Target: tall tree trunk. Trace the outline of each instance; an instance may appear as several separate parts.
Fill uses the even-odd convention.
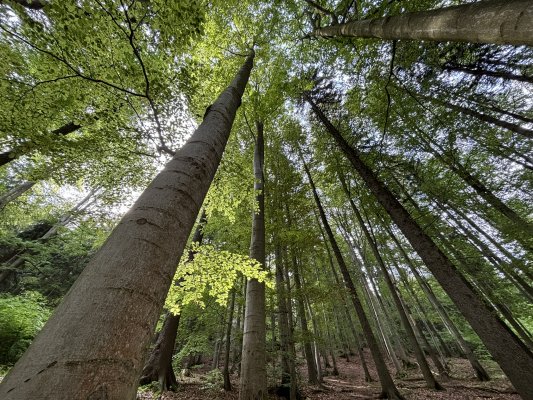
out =
[[[370,374],[363,351],[363,345],[361,341],[356,327],[348,308],[348,303],[345,297],[345,293],[342,289],[341,283],[335,268],[330,250],[328,245],[326,236],[323,230],[318,216],[315,214],[317,225],[321,234],[327,254],[331,270],[337,287],[341,290],[342,298],[342,303],[349,329],[351,329],[357,349],[358,353],[364,372],[366,382],[372,382],[373,378]],[[349,361],[347,353],[347,362]],[[349,345],[348,347],[348,354],[349,352]]]
[[[343,36],[363,38],[376,38],[396,40],[406,39],[440,41],[451,41],[500,44],[533,45],[533,6],[529,0],[490,0],[427,11],[414,12],[374,19],[353,21],[346,23],[315,29],[312,35],[322,37],[332,37]]]
[[[313,348],[310,339],[310,332],[308,327],[308,323],[305,310],[305,306],[303,296],[301,291],[302,287],[299,270],[294,253],[293,256],[293,273],[295,288],[297,292],[296,297],[297,303],[297,307],[304,344],[304,353],[306,360],[308,375],[308,382],[313,385],[318,385],[319,383],[317,367],[315,362]]]
[[[449,71],[460,72],[476,76],[477,77],[482,77],[487,76],[509,80],[514,80],[516,81],[533,83],[533,78],[528,76],[523,75],[519,75],[508,72],[502,71],[494,71],[478,68],[480,67],[471,68],[459,65],[447,65],[443,67],[444,70]]]
[[[167,311],[164,319],[162,328],[158,335],[155,343],[147,358],[141,374],[140,384],[143,385],[153,382],[158,382],[162,391],[171,390],[176,389],[178,385],[172,365],[172,358],[174,351],[175,343],[179,326],[180,314],[175,315]],[[204,210],[200,218],[191,241],[193,243],[201,244],[203,237],[203,228],[206,223],[206,214]],[[188,256],[188,261],[192,261],[194,257],[194,253],[190,250]],[[179,280],[174,284],[180,285]]]
[[[276,296],[279,319],[280,342],[281,360],[281,386],[289,386],[294,383],[291,382],[290,356],[289,329],[287,303],[283,268],[282,261],[282,252],[279,244],[276,244],[275,249],[276,271]]]
[[[26,181],[21,184],[14,187],[5,193],[0,196],[0,210],[4,209],[7,204],[15,200],[34,186],[36,182],[30,181]]]
[[[306,98],[317,116],[373,194],[412,245],[437,280],[473,328],[514,386],[524,399],[533,400],[533,391],[531,391],[531,371],[533,371],[533,354],[500,319],[459,272],[454,265],[417,223],[386,186],[362,160],[358,151],[349,145],[338,130],[330,122],[308,95]]]
[[[431,102],[444,105],[447,108],[475,118],[488,124],[502,128],[531,139],[533,136],[533,130],[521,126],[517,124],[502,120],[487,114],[485,114],[470,108],[454,104],[448,101],[432,97],[422,96],[421,97]]]
[[[175,271],[200,208],[220,161],[253,64],[253,50],[235,78],[208,110],[201,125],[139,198],[86,267],[69,292],[25,353],[0,384],[0,397],[4,400],[19,400],[33,398],[67,399],[80,398],[134,399],[145,355]]]
[[[523,234],[513,235],[511,237],[518,241],[526,249],[533,249],[531,239],[533,236],[533,224],[525,220],[487,188],[479,179],[468,171],[455,157],[447,155],[441,146],[424,133],[422,138],[422,134],[418,136],[419,140],[423,143],[427,150],[456,174],[492,207],[504,216],[512,223],[511,229]],[[508,224],[502,224],[495,221],[503,232],[510,230]],[[436,151],[433,146],[439,148]]]
[[[381,396],[390,399],[403,399],[396,387],[392,378],[388,370],[369,322],[350,275],[346,264],[327,219],[326,215],[321,203],[309,170],[304,161],[304,168],[308,178],[323,226],[334,253],[346,286],[349,292],[366,340],[374,360],[381,385]]]
[[[246,307],[244,324],[240,387],[239,400],[259,400],[267,397],[266,366],[266,322],[265,299],[265,284],[254,279],[250,279],[247,284]],[[252,234],[250,250],[250,257],[256,259],[264,268],[265,262],[265,231],[264,208],[264,177],[263,173],[264,153],[263,122],[256,121],[257,135],[254,156],[254,168],[256,201],[258,205],[258,211],[253,213],[252,226]]]
[[[381,274],[388,288],[393,300],[401,322],[406,334],[408,340],[414,352],[420,368],[426,382],[428,388],[439,390],[443,389],[433,375],[422,350],[415,336],[414,328],[411,324],[398,294],[379,251],[376,243],[365,223],[359,210],[352,199],[344,178],[340,173],[339,178],[342,187],[347,197],[361,229],[371,249],[375,259],[381,271]]]
[[[235,301],[236,293],[234,287],[231,291],[231,295],[229,304],[228,309],[228,318],[226,330],[225,352],[223,369],[224,389],[226,391],[231,391],[232,389],[230,378],[229,364],[230,362],[231,338],[231,334],[233,322],[233,316],[235,305]]]

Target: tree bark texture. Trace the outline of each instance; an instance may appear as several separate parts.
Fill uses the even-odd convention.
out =
[[[533,354],[493,311],[492,307],[487,304],[467,281],[448,258],[418,224],[387,187],[362,160],[358,151],[350,146],[341,134],[331,123],[309,96],[307,100],[320,120],[373,194],[402,232],[437,280],[478,335],[501,368],[524,399],[533,400],[532,380],[533,362]]]
[[[325,37],[331,37],[342,36],[364,38],[375,38],[395,40],[405,39],[420,40],[443,41],[522,45],[533,45],[533,3],[529,0],[491,0],[487,1],[478,1],[473,3],[427,11],[414,12],[374,19],[353,21],[346,23],[320,28],[313,31],[314,36]]]
[[[0,385],[0,397],[4,400],[49,399],[134,399],[145,355],[178,263],[202,203],[219,164],[238,108],[253,65],[253,50],[228,88],[224,90],[207,112],[201,125],[138,199],[85,269],[35,340]]]
[[[141,385],[148,384],[153,381],[159,382],[161,391],[177,388],[177,382],[172,365],[172,357],[174,352],[175,342],[179,326],[180,315],[175,315],[169,312],[166,312],[162,328],[158,335],[155,343],[146,361],[142,371],[140,382]],[[206,222],[205,208],[196,228],[192,239],[192,243],[202,244],[203,236],[203,228]],[[194,253],[189,250],[188,260],[192,261],[194,257]]]
[[[265,284],[254,279],[250,279],[247,285],[246,304],[244,324],[239,400],[259,400],[267,397],[266,361],[266,322],[265,299]],[[253,213],[252,224],[252,234],[250,250],[250,257],[256,259],[264,268],[265,262],[265,230],[264,207],[264,177],[263,173],[264,155],[263,123],[257,120],[256,125],[257,133],[253,164],[254,168],[256,201],[258,205],[258,211]]]

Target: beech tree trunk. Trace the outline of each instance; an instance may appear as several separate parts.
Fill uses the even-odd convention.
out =
[[[454,265],[417,223],[386,186],[362,160],[358,151],[350,146],[336,128],[331,123],[310,97],[306,96],[307,101],[317,116],[373,194],[415,249],[426,265],[483,342],[491,354],[523,398],[527,400],[533,400],[533,392],[531,388],[531,371],[533,371],[533,354],[493,311],[466,280]]]
[[[158,382],[162,391],[171,390],[176,389],[178,385],[172,365],[172,358],[174,351],[175,343],[179,326],[180,316],[167,312],[163,324],[162,328],[158,335],[155,343],[146,361],[141,375],[140,384],[143,385],[153,382]],[[203,228],[206,222],[206,215],[204,210],[195,230],[191,243],[196,243],[201,244],[203,237]],[[191,262],[194,257],[194,253],[190,251],[187,259]]]
[[[381,386],[381,396],[390,399],[403,399],[396,387],[392,378],[388,370],[369,322],[350,275],[346,264],[332,231],[321,203],[309,170],[304,161],[304,168],[307,175],[318,210],[322,224],[331,245],[346,286],[349,292],[366,340],[375,363]]]
[[[266,322],[265,299],[265,284],[254,279],[250,279],[247,284],[246,307],[244,325],[239,400],[259,400],[267,397],[266,365]],[[254,156],[254,168],[256,200],[258,207],[257,213],[254,211],[252,222],[252,234],[250,250],[250,257],[256,259],[264,268],[265,262],[265,231],[264,208],[264,177],[263,173],[264,155],[263,122],[256,121],[257,135]]]
[[[452,41],[482,43],[524,45],[533,45],[533,5],[530,0],[490,0],[426,11],[414,12],[374,19],[352,21],[347,23],[328,26],[314,30],[313,35],[320,37],[333,37],[342,36],[364,38],[375,38],[395,40],[404,39],[440,41]]]
[[[211,106],[197,130],[142,194],[89,263],[53,315],[22,357],[0,384],[0,397],[4,400],[22,400],[37,398],[60,400],[75,399],[134,399],[145,355],[175,271],[200,208],[220,161],[253,64],[253,50],[233,81]]]

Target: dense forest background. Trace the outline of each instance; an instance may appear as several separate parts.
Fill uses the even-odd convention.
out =
[[[0,371],[5,375],[20,358],[62,300],[66,299],[40,337],[1,386],[0,398],[24,399],[38,388],[43,398],[131,398],[141,377],[140,397],[177,389],[177,398],[212,398],[222,387],[243,399],[320,397],[334,389],[334,375],[351,384],[339,392],[366,397],[426,398],[447,393],[454,398],[482,398],[464,390],[474,386],[487,395],[533,397],[533,272],[531,268],[533,183],[532,41],[530,1],[389,0],[191,1],[140,0],[6,0],[0,2]],[[433,20],[433,30],[465,30],[463,38],[418,36],[424,20],[377,20],[375,39],[344,24],[458,5],[455,20]],[[183,384],[201,381],[201,394],[184,391]],[[482,39],[492,23],[502,37]],[[507,39],[507,25],[517,30]]]

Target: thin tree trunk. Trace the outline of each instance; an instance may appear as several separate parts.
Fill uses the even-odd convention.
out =
[[[317,116],[327,129],[338,145],[379,202],[395,222],[428,267],[437,280],[473,328],[514,386],[524,399],[533,400],[533,393],[531,389],[531,372],[533,368],[533,354],[501,320],[483,300],[452,263],[418,224],[384,184],[362,160],[357,150],[351,147],[311,99],[308,95],[306,99]]]
[[[447,71],[461,72],[479,77],[487,76],[509,80],[513,80],[523,82],[533,83],[533,78],[528,76],[515,74],[503,71],[493,71],[476,67],[477,68],[469,68],[464,66],[456,65],[447,65],[442,68]]]
[[[0,153],[0,167],[9,163],[13,161],[21,156],[26,154],[32,150],[31,141],[17,146],[13,148]],[[77,130],[82,126],[71,122],[55,130],[50,133],[60,136],[64,136]],[[20,4],[24,3],[24,1],[20,0],[16,2]]]
[[[473,109],[454,104],[448,101],[436,98],[425,96],[420,96],[423,98],[434,103],[441,104],[450,109],[475,118],[479,120],[498,127],[514,132],[527,138],[533,138],[533,130],[526,128],[514,123],[499,119],[487,114],[482,113]]]
[[[253,64],[253,50],[233,81],[208,110],[201,125],[139,198],[86,267],[69,292],[25,353],[0,384],[0,397],[4,400],[20,400],[34,398],[48,398],[57,400],[79,398],[134,399],[145,355],[175,271],[200,208],[220,161]]]
[[[266,364],[266,322],[265,299],[265,284],[254,279],[250,279],[247,286],[246,307],[244,325],[239,400],[259,400],[267,397]],[[264,153],[263,122],[256,121],[257,135],[254,156],[254,168],[256,201],[258,205],[258,211],[253,213],[252,224],[252,234],[250,250],[250,257],[258,261],[265,268],[265,231],[264,208],[264,177],[263,173]]]
[[[307,175],[325,232],[331,245],[341,271],[346,286],[350,293],[353,304],[362,327],[363,332],[375,363],[381,385],[382,396],[391,399],[403,399],[396,387],[383,358],[376,339],[372,331],[368,318],[367,318],[343,257],[334,236],[321,203],[309,170],[304,162],[304,168]]]
[[[304,353],[305,355],[308,373],[308,382],[313,385],[321,384],[318,378],[318,373],[310,338],[310,332],[308,327],[308,323],[305,310],[304,300],[302,296],[301,289],[302,287],[297,263],[293,254],[293,273],[295,288],[297,292],[296,298],[297,300],[297,307],[304,344]]]
[[[226,391],[231,391],[232,389],[230,378],[229,364],[230,360],[231,338],[231,334],[233,322],[233,316],[235,305],[235,298],[236,296],[235,289],[232,289],[231,294],[228,310],[228,318],[226,332],[225,353],[223,369],[224,389]]]
[[[427,11],[413,12],[376,19],[351,21],[347,23],[315,29],[312,35],[322,37],[333,37],[342,36],[364,38],[376,38],[396,40],[406,39],[440,41],[451,41],[500,44],[533,45],[533,6],[529,0],[490,0]]]
[[[4,209],[7,204],[15,200],[34,186],[36,182],[30,181],[26,181],[21,184],[14,187],[5,193],[0,196],[0,210]]]
[[[289,340],[289,329],[287,305],[285,294],[285,286],[281,250],[280,246],[278,243],[275,248],[276,272],[276,290],[277,304],[279,319],[280,342],[281,360],[281,386],[287,386],[291,385],[291,373],[289,363],[290,363]]]
[[[426,382],[428,388],[439,390],[443,389],[433,375],[422,350],[415,336],[414,328],[409,321],[406,311],[398,294],[375,242],[373,238],[351,196],[343,176],[339,173],[339,178],[342,187],[350,203],[352,210],[356,217],[360,227],[371,249],[375,259],[381,271],[381,274],[388,288],[393,300],[401,322],[411,347],[414,352],[420,368]]]

